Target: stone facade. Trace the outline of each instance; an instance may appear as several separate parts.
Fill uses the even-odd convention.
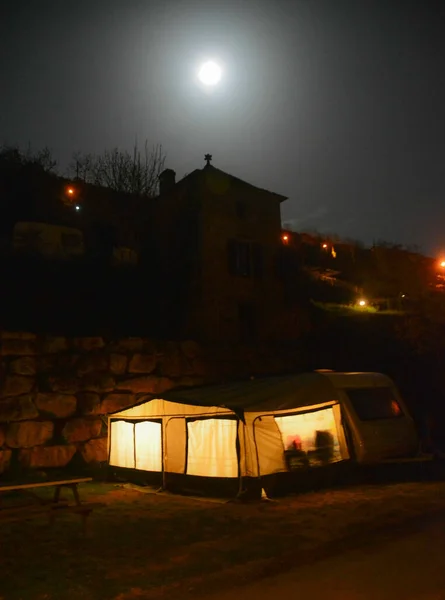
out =
[[[26,333],[1,332],[0,345],[0,473],[15,469],[65,467],[74,460],[77,468],[107,461],[107,415],[135,404],[149,394],[159,394],[174,387],[193,386],[262,374],[296,370],[301,361],[296,350],[283,352],[275,347],[203,347],[192,341],[174,342],[160,342],[138,338],[107,341],[99,337],[71,338],[43,336]]]
[[[162,322],[171,325],[170,335],[184,336],[208,342],[273,342],[297,339],[302,330],[301,312],[287,305],[283,283],[277,271],[277,260],[282,247],[280,206],[286,197],[261,189],[207,164],[203,169],[196,169],[176,184],[172,183],[152,204],[153,212],[149,237],[152,242],[153,270],[156,274],[157,288],[153,297],[158,304],[155,312],[160,316]]]

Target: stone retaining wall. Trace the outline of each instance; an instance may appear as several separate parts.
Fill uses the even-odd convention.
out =
[[[61,337],[42,337],[29,333],[2,332],[1,337],[0,409],[0,473],[11,467],[20,468],[64,467],[76,457],[86,464],[107,461],[107,432],[105,415],[138,402],[147,394],[160,393],[176,386],[200,385],[204,382],[204,366],[200,358],[200,348],[193,342],[156,344],[151,341],[136,338],[107,343],[101,338],[68,339]]]
[[[174,387],[193,386],[262,373],[273,373],[296,369],[295,352],[280,353],[275,348],[202,348],[193,341],[177,342],[159,342],[138,338],[107,341],[99,337],[74,338],[39,336],[29,333],[2,332],[0,340],[0,472],[32,468],[64,467],[75,462],[77,468],[107,461],[107,424],[106,415],[142,401],[147,394],[161,393]]]

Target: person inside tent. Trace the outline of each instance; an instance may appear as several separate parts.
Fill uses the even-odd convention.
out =
[[[287,437],[285,449],[285,458],[288,470],[293,470],[297,468],[309,466],[309,462],[307,454],[302,447],[302,441],[300,435],[293,435]]]

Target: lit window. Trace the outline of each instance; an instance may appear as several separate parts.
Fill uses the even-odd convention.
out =
[[[122,421],[111,422],[111,446],[109,463],[113,466],[128,468],[134,468],[134,427],[133,423]]]
[[[147,471],[162,472],[162,428],[161,423],[150,421],[140,422],[135,424],[135,459],[136,461],[135,468]]]
[[[317,464],[342,460],[333,408],[331,407],[325,409],[274,418],[280,431],[285,452],[297,455],[302,459],[302,464]]]
[[[161,423],[150,421],[146,421],[133,423],[124,421],[115,421],[111,423],[111,436],[110,465],[120,467],[156,472],[162,472],[162,427]]]
[[[237,431],[237,421],[233,419],[210,418],[187,422],[187,474],[197,476],[234,478],[238,477],[238,459],[236,447]]]

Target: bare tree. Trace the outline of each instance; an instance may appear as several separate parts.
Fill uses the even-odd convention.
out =
[[[27,162],[38,165],[46,172],[51,173],[55,173],[57,169],[58,163],[54,157],[52,153],[51,149],[45,146],[45,147],[35,152],[31,150],[31,147],[29,147],[25,158]]]
[[[110,188],[117,191],[152,197],[157,194],[159,176],[164,168],[165,156],[161,145],[156,145],[150,149],[146,140],[142,152],[136,142],[132,153],[116,148],[105,151],[99,155],[76,153],[73,157],[73,162],[70,166],[70,175],[75,176],[89,183]]]
[[[0,145],[0,161],[4,164],[14,165],[23,167],[24,166],[31,165],[36,166],[48,173],[56,173],[58,162],[53,156],[52,152],[47,146],[34,152],[29,145],[25,152],[19,146],[13,145]]]
[[[94,156],[91,154],[83,154],[80,152],[75,152],[73,155],[71,164],[69,165],[68,172],[69,176],[72,177],[83,180],[83,181],[92,183],[94,178],[93,173],[93,168]]]

